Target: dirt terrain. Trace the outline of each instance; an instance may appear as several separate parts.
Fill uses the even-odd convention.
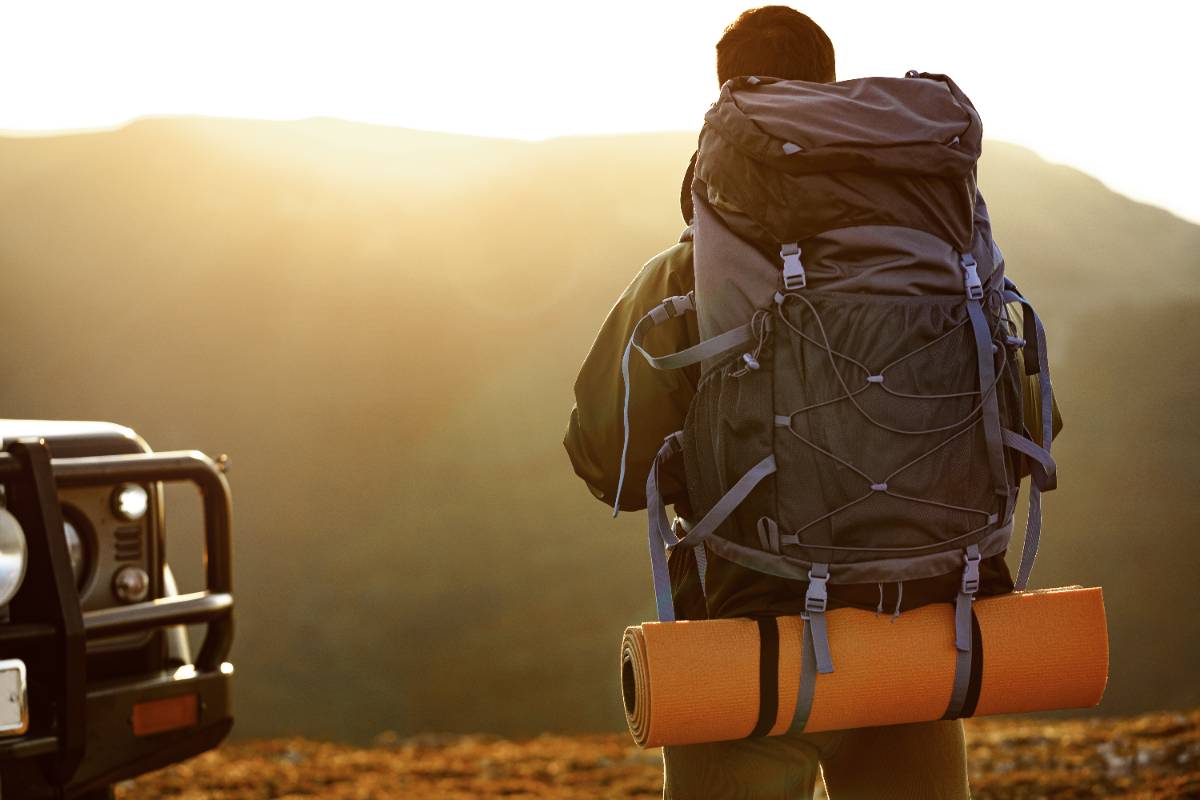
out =
[[[118,800],[152,800],[159,798],[234,800],[313,797],[364,800],[379,798],[611,798],[660,796],[661,772],[658,750],[640,751],[623,735],[545,736],[519,741],[487,736],[427,735],[404,739],[384,734],[368,749],[296,739],[236,743],[118,787]],[[980,719],[967,722],[973,791],[976,798],[1200,797],[1200,709],[1120,719],[1068,721],[1028,719]]]

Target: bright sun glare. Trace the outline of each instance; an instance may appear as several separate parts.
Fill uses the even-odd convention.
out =
[[[0,6],[0,131],[30,133],[111,126],[145,115],[190,114],[282,119],[324,116],[431,130],[533,139],[570,134],[695,129],[716,92],[712,47],[724,26],[751,2],[460,2],[456,3],[142,2],[71,3],[49,0]],[[838,49],[839,78],[902,73],[912,67],[951,74],[979,106],[990,138],[1012,141],[1097,176],[1118,191],[1200,222],[1197,158],[1184,149],[1195,124],[1188,79],[1197,77],[1192,36],[1199,14],[1193,5],[1150,0],[1116,13],[1086,2],[975,4],[946,0],[921,4],[816,0],[796,5],[825,27]]]

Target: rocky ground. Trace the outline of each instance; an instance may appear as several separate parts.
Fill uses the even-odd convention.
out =
[[[640,751],[624,735],[542,736],[524,741],[486,736],[427,735],[403,739],[384,734],[372,748],[358,748],[298,739],[236,743],[118,787],[118,800],[154,800],[158,798],[236,800],[275,798],[329,798],[361,800],[391,798],[612,798],[660,796],[661,772],[658,750]],[[1069,721],[1026,719],[984,719],[967,721],[972,781],[976,798],[1088,798],[1093,797],[1200,798],[1200,710],[1117,719]]]

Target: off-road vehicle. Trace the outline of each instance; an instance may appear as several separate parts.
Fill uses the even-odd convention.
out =
[[[110,423],[0,420],[0,796],[5,800],[109,797],[113,783],[194,755],[217,745],[232,727],[231,696],[232,666],[226,661],[232,640],[230,495],[222,464],[196,451],[154,452],[130,429]],[[166,559],[163,500],[166,482],[191,482],[199,491],[204,513],[205,591],[179,595]],[[185,625],[205,625],[198,653],[192,658]]]

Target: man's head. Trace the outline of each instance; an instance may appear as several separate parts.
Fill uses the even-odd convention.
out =
[[[718,82],[722,85],[731,78],[750,75],[816,82],[836,81],[834,48],[827,34],[808,16],[785,6],[766,6],[746,11],[726,29],[716,47]]]

